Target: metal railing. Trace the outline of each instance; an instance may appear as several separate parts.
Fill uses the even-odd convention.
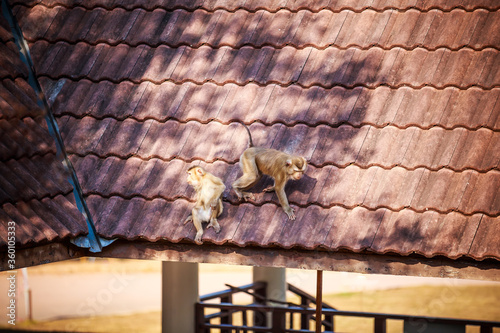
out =
[[[240,287],[233,287],[229,289],[200,297],[200,302],[196,304],[196,333],[203,333],[215,332],[228,333],[266,332],[271,333],[313,333],[315,322],[315,307],[311,308],[310,304],[315,304],[315,298],[294,286],[289,284],[287,289],[300,298],[300,305],[287,302],[281,302],[265,298],[266,283],[259,282]],[[500,328],[500,322],[455,319],[421,316],[399,315],[350,311],[341,311],[323,303],[322,314],[322,332],[334,332],[334,318],[338,316],[347,317],[369,318],[373,319],[373,333],[386,333],[386,326],[387,320],[397,320],[404,321],[406,325],[413,326],[418,332],[425,332],[426,327],[434,325],[459,326],[480,326],[480,333],[492,333],[494,328]],[[232,305],[233,295],[240,292],[250,294],[254,299],[254,303],[247,305]],[[267,302],[279,303],[279,306],[269,306]],[[207,303],[214,300],[220,303]],[[233,318],[238,318],[236,322]]]

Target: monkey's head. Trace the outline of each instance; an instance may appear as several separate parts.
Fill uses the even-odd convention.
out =
[[[300,180],[304,174],[306,170],[307,166],[307,162],[304,157],[301,157],[295,156],[288,159],[287,159],[286,163],[286,167],[287,173],[290,179],[296,180]]]
[[[187,172],[188,176],[187,177],[187,183],[195,188],[201,185],[201,181],[203,177],[204,177],[206,172],[205,171],[202,167],[196,166],[192,166],[194,167],[189,168]]]

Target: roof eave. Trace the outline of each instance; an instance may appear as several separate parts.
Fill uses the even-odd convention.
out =
[[[453,278],[494,281],[500,281],[500,262],[494,259],[476,260],[463,257],[452,259],[440,256],[431,258],[420,256],[404,256],[389,254],[360,253],[316,250],[249,247],[243,247],[224,245],[203,244],[202,246],[186,243],[135,241],[118,240],[105,248],[99,253],[92,253],[85,249],[79,248],[67,242],[57,242],[35,247],[20,249],[16,250],[16,268],[19,268],[89,256],[98,257],[170,261],[235,265],[267,266],[316,270],[354,272],[354,273],[399,275],[426,277]],[[7,271],[7,256],[0,256],[0,271]]]

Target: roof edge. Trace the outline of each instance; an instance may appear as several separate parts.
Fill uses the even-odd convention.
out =
[[[455,260],[444,257],[427,258],[423,257],[354,253],[293,249],[224,246],[205,244],[201,246],[193,244],[137,241],[131,242],[122,240],[118,240],[93,256],[102,257],[138,259],[236,265],[265,266],[318,270],[351,272],[369,274],[384,274],[429,277],[470,279],[475,280],[500,281],[500,262],[493,260],[476,261],[468,258],[460,258]]]
[[[500,281],[500,262],[493,260],[476,261],[466,258],[454,260],[445,257],[433,258],[369,254],[294,249],[288,250],[277,248],[266,248],[208,245],[199,246],[194,244],[137,241],[133,242],[118,240],[98,253],[92,253],[87,249],[80,248],[67,242],[57,242],[34,247],[20,249],[16,250],[16,269],[84,257],[95,257],[129,259],[140,259],[166,261],[233,265],[268,266],[301,269],[348,272],[368,274],[381,274],[426,277],[451,278],[492,281]],[[8,263],[8,256],[1,255],[2,251],[0,255],[0,271],[10,270]]]
[[[54,242],[47,244],[38,246],[19,249],[16,249],[15,269],[40,265],[55,262],[78,258],[86,256],[89,256],[87,250],[77,248],[77,247],[66,242],[62,241],[63,242]],[[8,256],[3,254],[7,253],[7,248],[0,250],[0,271],[11,271],[11,265],[8,264]]]

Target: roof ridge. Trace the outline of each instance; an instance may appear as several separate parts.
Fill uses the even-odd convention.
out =
[[[351,6],[344,5],[338,8],[322,6],[317,9],[312,9],[304,6],[300,6],[293,8],[282,6],[271,9],[262,6],[258,6],[251,9],[242,5],[235,6],[231,8],[227,6],[218,6],[210,7],[201,5],[190,7],[183,4],[179,4],[171,6],[163,6],[160,4],[154,4],[150,6],[146,6],[143,4],[135,4],[125,5],[118,3],[108,6],[97,4],[89,5],[85,2],[78,3],[72,6],[62,1],[54,1],[49,5],[33,1],[31,4],[25,2],[15,1],[11,2],[13,6],[21,6],[28,7],[43,6],[47,8],[61,7],[69,9],[82,8],[87,10],[102,9],[109,11],[117,9],[122,9],[131,11],[136,10],[143,10],[149,12],[156,10],[174,11],[179,10],[184,10],[189,12],[193,12],[197,10],[203,10],[210,13],[221,10],[229,12],[235,12],[241,10],[253,13],[260,11],[266,11],[272,13],[276,13],[280,11],[288,11],[292,13],[296,13],[302,11],[307,11],[313,13],[318,13],[322,11],[329,11],[335,13],[346,11],[357,13],[370,10],[376,12],[395,11],[399,12],[416,11],[424,13],[432,11],[437,11],[446,13],[458,10],[469,12],[481,10],[492,12],[500,9],[500,5],[489,7],[482,5],[478,5],[468,8],[463,5],[454,5],[448,8],[442,8],[435,5],[426,7],[424,5],[418,8],[418,4],[403,7],[391,6],[382,6],[378,8],[371,5],[366,5],[358,8]]]

